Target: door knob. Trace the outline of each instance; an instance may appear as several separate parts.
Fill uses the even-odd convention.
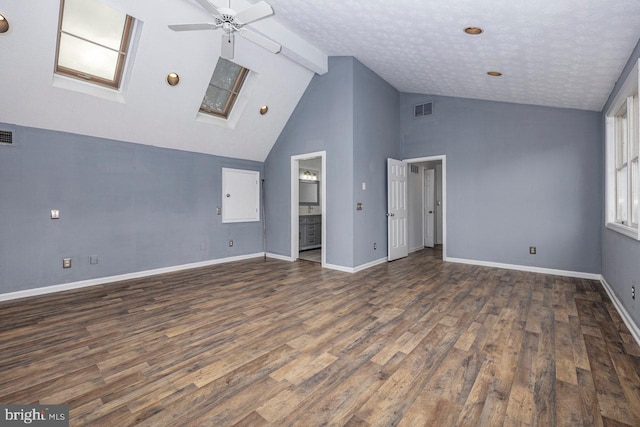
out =
[[[387,213],[386,216],[389,217],[393,217],[396,215],[393,213]]]
[[[434,212],[432,211],[427,212],[430,214],[431,214]]]

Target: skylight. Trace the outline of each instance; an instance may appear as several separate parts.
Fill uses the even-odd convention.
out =
[[[200,108],[200,112],[228,118],[249,70],[220,57],[208,86]]]
[[[55,72],[99,84],[115,88],[120,88],[126,55],[134,19],[126,14],[108,7],[97,0],[61,0],[61,11],[58,35],[58,42]]]

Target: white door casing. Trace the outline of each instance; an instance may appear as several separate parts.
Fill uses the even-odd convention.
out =
[[[435,232],[435,169],[425,169],[425,210],[424,214],[425,222],[424,246],[434,248]]]
[[[408,256],[408,241],[407,218],[408,211],[407,202],[407,163],[405,162],[393,159],[388,159],[387,176],[387,183],[388,205],[387,215],[388,221],[388,261],[391,261]]]

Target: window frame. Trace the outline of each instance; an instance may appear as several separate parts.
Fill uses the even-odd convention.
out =
[[[64,14],[65,0],[60,0],[60,6],[59,21],[57,31],[57,39],[54,72],[57,74],[92,83],[114,89],[119,90],[121,86],[127,60],[131,45],[135,21],[135,19],[127,14],[122,34],[116,67],[113,81],[81,71],[59,65],[59,60],[61,37],[63,33],[67,35],[96,45],[114,52],[117,52],[110,47],[102,45],[91,40],[63,31],[62,27]]]
[[[230,95],[222,112],[207,108],[203,105],[204,99],[206,96],[206,90],[199,108],[199,113],[210,115],[227,120],[238,98],[246,80],[250,72],[250,70],[236,63],[220,57],[216,63],[216,67],[207,85],[207,91],[210,86],[214,86],[223,91],[230,92]],[[222,59],[231,62],[240,67],[240,72],[237,77],[235,82],[230,91],[211,84],[212,79],[219,62]]]
[[[640,84],[639,64],[638,60],[605,114],[605,189],[606,193],[605,222],[606,227],[636,240],[640,240],[640,227],[638,223],[638,208],[637,201],[640,188],[640,177],[638,173],[639,162],[638,157],[640,150],[640,139],[638,129],[640,125],[640,112],[638,106],[638,88]],[[624,189],[624,201],[619,197],[621,189]],[[625,211],[620,211],[621,206]],[[619,181],[622,175],[623,181]]]

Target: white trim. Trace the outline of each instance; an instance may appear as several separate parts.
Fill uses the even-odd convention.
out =
[[[449,257],[446,261],[449,262],[474,265],[522,271],[538,273],[561,276],[587,279],[596,280],[600,280],[601,276],[600,274],[561,270],[537,267],[492,262],[484,261]]]
[[[602,275],[600,281],[623,321],[629,330],[632,336],[638,345],[640,345],[640,330],[622,304],[619,300],[606,280]]]
[[[637,95],[640,84],[640,59],[635,62],[635,65],[626,78],[622,86],[618,91],[605,114],[605,219],[605,225],[607,229],[614,231],[636,240],[640,240],[640,227],[635,228],[627,226],[623,224],[616,223],[616,189],[615,178],[616,174],[615,157],[615,150],[616,146],[615,137],[615,116],[625,103],[628,103],[627,97]],[[640,112],[631,105],[628,109],[629,122],[637,126],[640,124]],[[639,144],[635,137],[630,136],[629,144]],[[631,180],[631,169],[629,164],[628,177],[630,186]],[[640,187],[640,182],[635,182],[636,186]],[[631,205],[632,201],[630,199],[627,204]]]
[[[0,294],[0,301],[5,301],[47,294],[111,283],[126,280],[146,277],[156,275],[225,263],[263,257],[264,252],[223,258],[181,265],[162,268],[118,275],[62,284]]]
[[[423,247],[425,246],[420,246],[418,247],[409,249],[409,253],[411,253],[419,251],[425,248]]]
[[[326,162],[326,151],[320,151],[304,154],[291,156],[291,180],[290,184],[291,192],[291,248],[290,257],[294,260],[298,258],[299,254],[299,239],[296,237],[299,236],[299,161],[302,160],[321,157],[321,170],[322,182],[320,183],[321,195],[321,266],[329,268],[326,263],[326,232],[327,228],[326,223],[326,191],[327,185]]]
[[[330,264],[323,265],[324,267],[330,269],[344,272],[353,274],[367,269],[387,262],[387,257],[386,257],[363,264],[356,267],[348,267]]]
[[[438,155],[432,156],[406,159],[402,160],[408,163],[416,163],[434,161],[441,161],[442,167],[442,235],[443,257],[443,261],[448,261],[447,252],[447,184],[446,161],[446,155]]]
[[[628,237],[632,238],[636,240],[640,240],[640,234],[638,228],[629,227],[629,226],[613,222],[606,222],[606,228],[615,231]]]
[[[322,267],[328,269],[335,270],[347,273],[354,273],[355,269],[351,267],[348,267],[331,264],[326,264]],[[386,262],[386,257],[385,260]]]
[[[358,266],[354,268],[353,267],[353,272],[356,273],[375,266],[386,263],[387,261],[387,257],[385,257]]]
[[[295,261],[295,259],[291,257],[267,252],[266,256],[269,258],[273,258],[273,259],[291,262]]]

